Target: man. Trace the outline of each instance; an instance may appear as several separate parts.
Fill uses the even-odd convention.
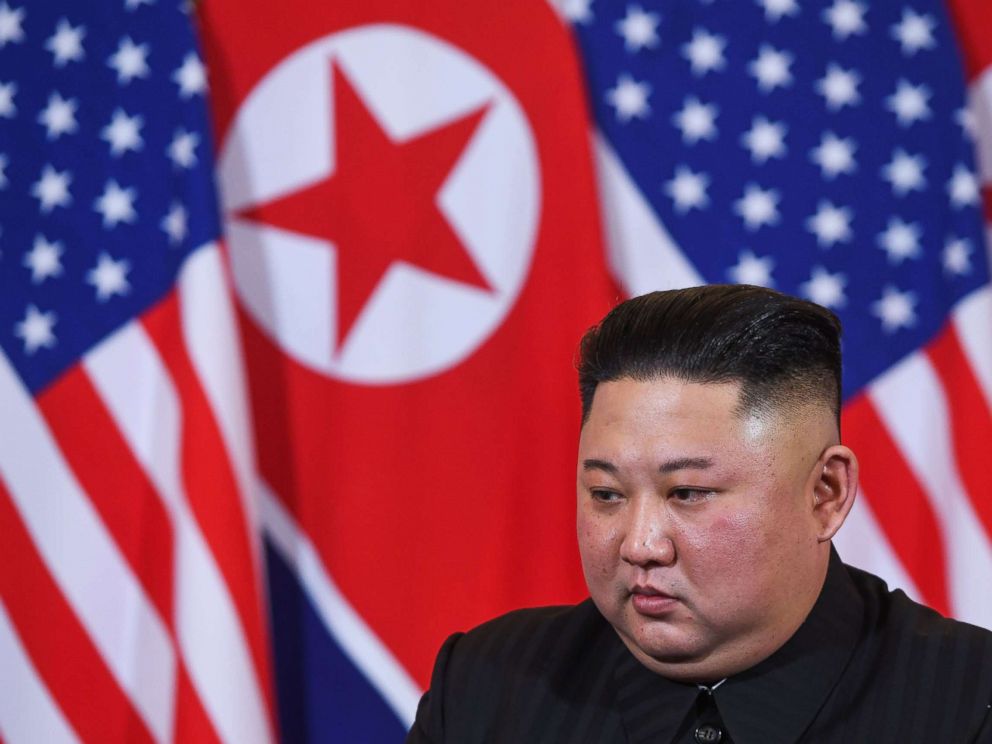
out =
[[[445,641],[407,742],[672,742],[766,744],[793,742],[992,742],[992,632],[940,617],[871,575],[842,564],[830,543],[855,501],[858,459],[840,440],[840,325],[835,316],[819,306],[755,286],[712,286],[644,295],[616,306],[582,341],[579,374],[583,421],[578,456],[577,539],[591,599],[573,607],[520,610]]]

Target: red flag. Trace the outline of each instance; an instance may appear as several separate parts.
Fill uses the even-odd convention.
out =
[[[454,2],[425,9],[394,1],[352,7],[213,2],[204,5],[206,56],[212,70],[220,179],[232,267],[241,307],[261,476],[279,511],[298,527],[343,597],[420,685],[428,681],[433,655],[445,635],[514,607],[579,599],[585,592],[574,549],[574,455],[579,413],[572,362],[577,339],[617,298],[605,265],[589,153],[589,128],[569,35],[548,5],[517,2],[486,8]]]

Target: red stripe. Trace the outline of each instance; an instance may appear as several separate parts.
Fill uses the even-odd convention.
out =
[[[271,721],[274,708],[266,627],[254,552],[251,548],[251,532],[242,504],[236,479],[217,423],[190,359],[183,340],[177,295],[174,291],[144,316],[143,325],[157,348],[177,390],[182,412],[181,456],[183,481],[188,501],[228,587],[246,637]]]
[[[948,402],[955,459],[964,488],[987,535],[992,539],[992,469],[989,465],[989,445],[992,441],[992,414],[980,383],[968,361],[955,327],[952,323],[928,346],[927,353],[943,385]]]
[[[969,81],[973,80],[992,63],[992,4],[987,0],[949,0],[948,6],[963,52],[966,70]]]
[[[90,380],[81,367],[76,366],[46,390],[38,399],[39,406],[70,467],[167,627],[178,657],[173,601],[174,536],[170,518],[154,486],[137,460]],[[181,660],[177,670],[176,723],[176,742],[217,742],[212,724],[190,684],[185,662]]]
[[[882,530],[921,593],[924,602],[946,616],[950,610],[946,574],[947,567],[943,537],[934,511],[922,487],[870,401],[865,394],[860,394],[845,405],[843,413],[844,440],[857,455],[861,466],[861,480]]]
[[[152,742],[153,737],[127,696],[116,681],[43,563],[4,483],[0,481],[0,572],[0,593],[23,644],[41,678],[76,733],[83,741]]]
[[[125,441],[82,367],[76,366],[38,397],[38,404],[69,465],[163,620],[171,627],[173,615],[173,536],[170,519],[152,484]]]
[[[992,187],[984,186],[981,191],[984,216],[986,223],[992,223]],[[989,132],[990,136],[992,136],[992,132]]]
[[[204,708],[198,695],[192,685],[186,667],[182,666],[178,669],[176,695],[176,709],[173,740],[178,744],[221,744],[221,740],[217,734]]]

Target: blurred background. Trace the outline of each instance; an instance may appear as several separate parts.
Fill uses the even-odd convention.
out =
[[[845,326],[843,437],[862,461],[858,504],[836,542],[841,556],[947,615],[992,628],[992,307],[986,235],[992,162],[992,10],[981,0],[748,0],[413,2],[94,0],[0,0],[0,742],[400,742],[429,681],[434,655],[446,636],[518,606],[577,602],[586,596],[574,539],[574,455],[580,419],[574,363],[579,336],[620,299],[656,289],[725,282],[760,284],[819,302],[838,313]]]

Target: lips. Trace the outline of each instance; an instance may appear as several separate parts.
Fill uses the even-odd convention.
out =
[[[656,588],[647,586],[636,586],[631,589],[631,602],[634,608],[639,614],[654,618],[663,617],[671,612],[679,603],[678,599]]]

